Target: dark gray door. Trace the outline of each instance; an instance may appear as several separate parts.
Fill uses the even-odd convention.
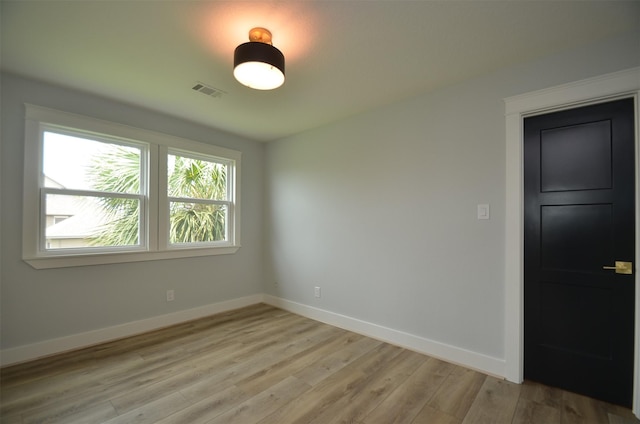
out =
[[[625,99],[528,118],[524,122],[525,191],[525,378],[622,405],[631,406],[633,389],[634,337],[634,273],[624,267],[631,266],[635,255],[635,208],[634,99]]]

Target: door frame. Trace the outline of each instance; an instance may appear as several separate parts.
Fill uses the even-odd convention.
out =
[[[635,175],[636,239],[635,266],[637,271],[640,261],[640,148],[639,139],[640,109],[639,105],[640,91],[640,67],[638,67],[511,97],[505,98],[506,144],[506,180],[505,241],[505,377],[511,382],[522,383],[524,376],[524,178],[523,132],[524,118],[535,115],[628,97],[635,97]],[[635,326],[634,379],[633,411],[636,416],[640,415],[640,272],[635,272]]]

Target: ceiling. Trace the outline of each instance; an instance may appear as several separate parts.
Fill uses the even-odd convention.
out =
[[[140,0],[136,1],[108,0],[61,1],[1,0],[1,69],[166,113],[260,141],[277,139],[494,70],[583,45],[640,27],[640,1],[417,1],[390,0],[306,1],[302,0],[272,1]],[[273,43],[286,57],[286,83],[275,91],[255,91],[241,85],[231,76],[234,47],[248,40],[248,30],[258,25],[268,28],[273,34]],[[199,82],[221,91],[220,97],[208,96],[192,89]]]

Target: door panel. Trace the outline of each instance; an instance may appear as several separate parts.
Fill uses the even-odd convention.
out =
[[[611,325],[611,316],[612,290],[600,287],[582,284],[576,285],[551,282],[541,282],[540,287],[542,301],[540,307],[542,336],[540,341],[546,348],[560,350],[577,354],[588,355],[605,360],[611,356],[611,335],[607,330]],[[578,303],[573,301],[579,299]]]
[[[634,165],[634,99],[616,101],[527,118],[524,125],[525,189],[525,378],[630,407],[633,390],[634,324],[635,275],[623,275],[602,268],[618,261],[633,261],[635,254]]]
[[[540,267],[544,270],[559,270],[591,272],[599,272],[602,264],[608,263],[613,253],[612,223],[613,213],[611,204],[595,204],[593,205],[547,205],[541,206],[540,240],[541,254],[541,262]]]
[[[611,135],[610,121],[601,121],[545,130],[541,131],[541,192],[583,190],[611,188]],[[567,160],[578,156],[580,160]]]

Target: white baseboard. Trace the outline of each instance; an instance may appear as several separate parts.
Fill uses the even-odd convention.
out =
[[[475,370],[501,378],[505,377],[506,364],[505,360],[488,356],[407,333],[321,309],[283,299],[269,295],[264,295],[264,303],[325,323],[402,347]]]
[[[19,363],[63,352],[82,348],[150,331],[215,314],[263,302],[263,294],[258,294],[181,311],[101,329],[45,341],[28,345],[11,348],[0,351],[0,367]]]
[[[7,349],[0,351],[0,366],[6,366],[77,349],[89,347],[98,344],[142,333],[262,302],[309,318],[418,352],[502,378],[505,376],[505,360],[488,356],[414,335],[343,315],[269,295],[258,294],[190,309],[106,328]]]

